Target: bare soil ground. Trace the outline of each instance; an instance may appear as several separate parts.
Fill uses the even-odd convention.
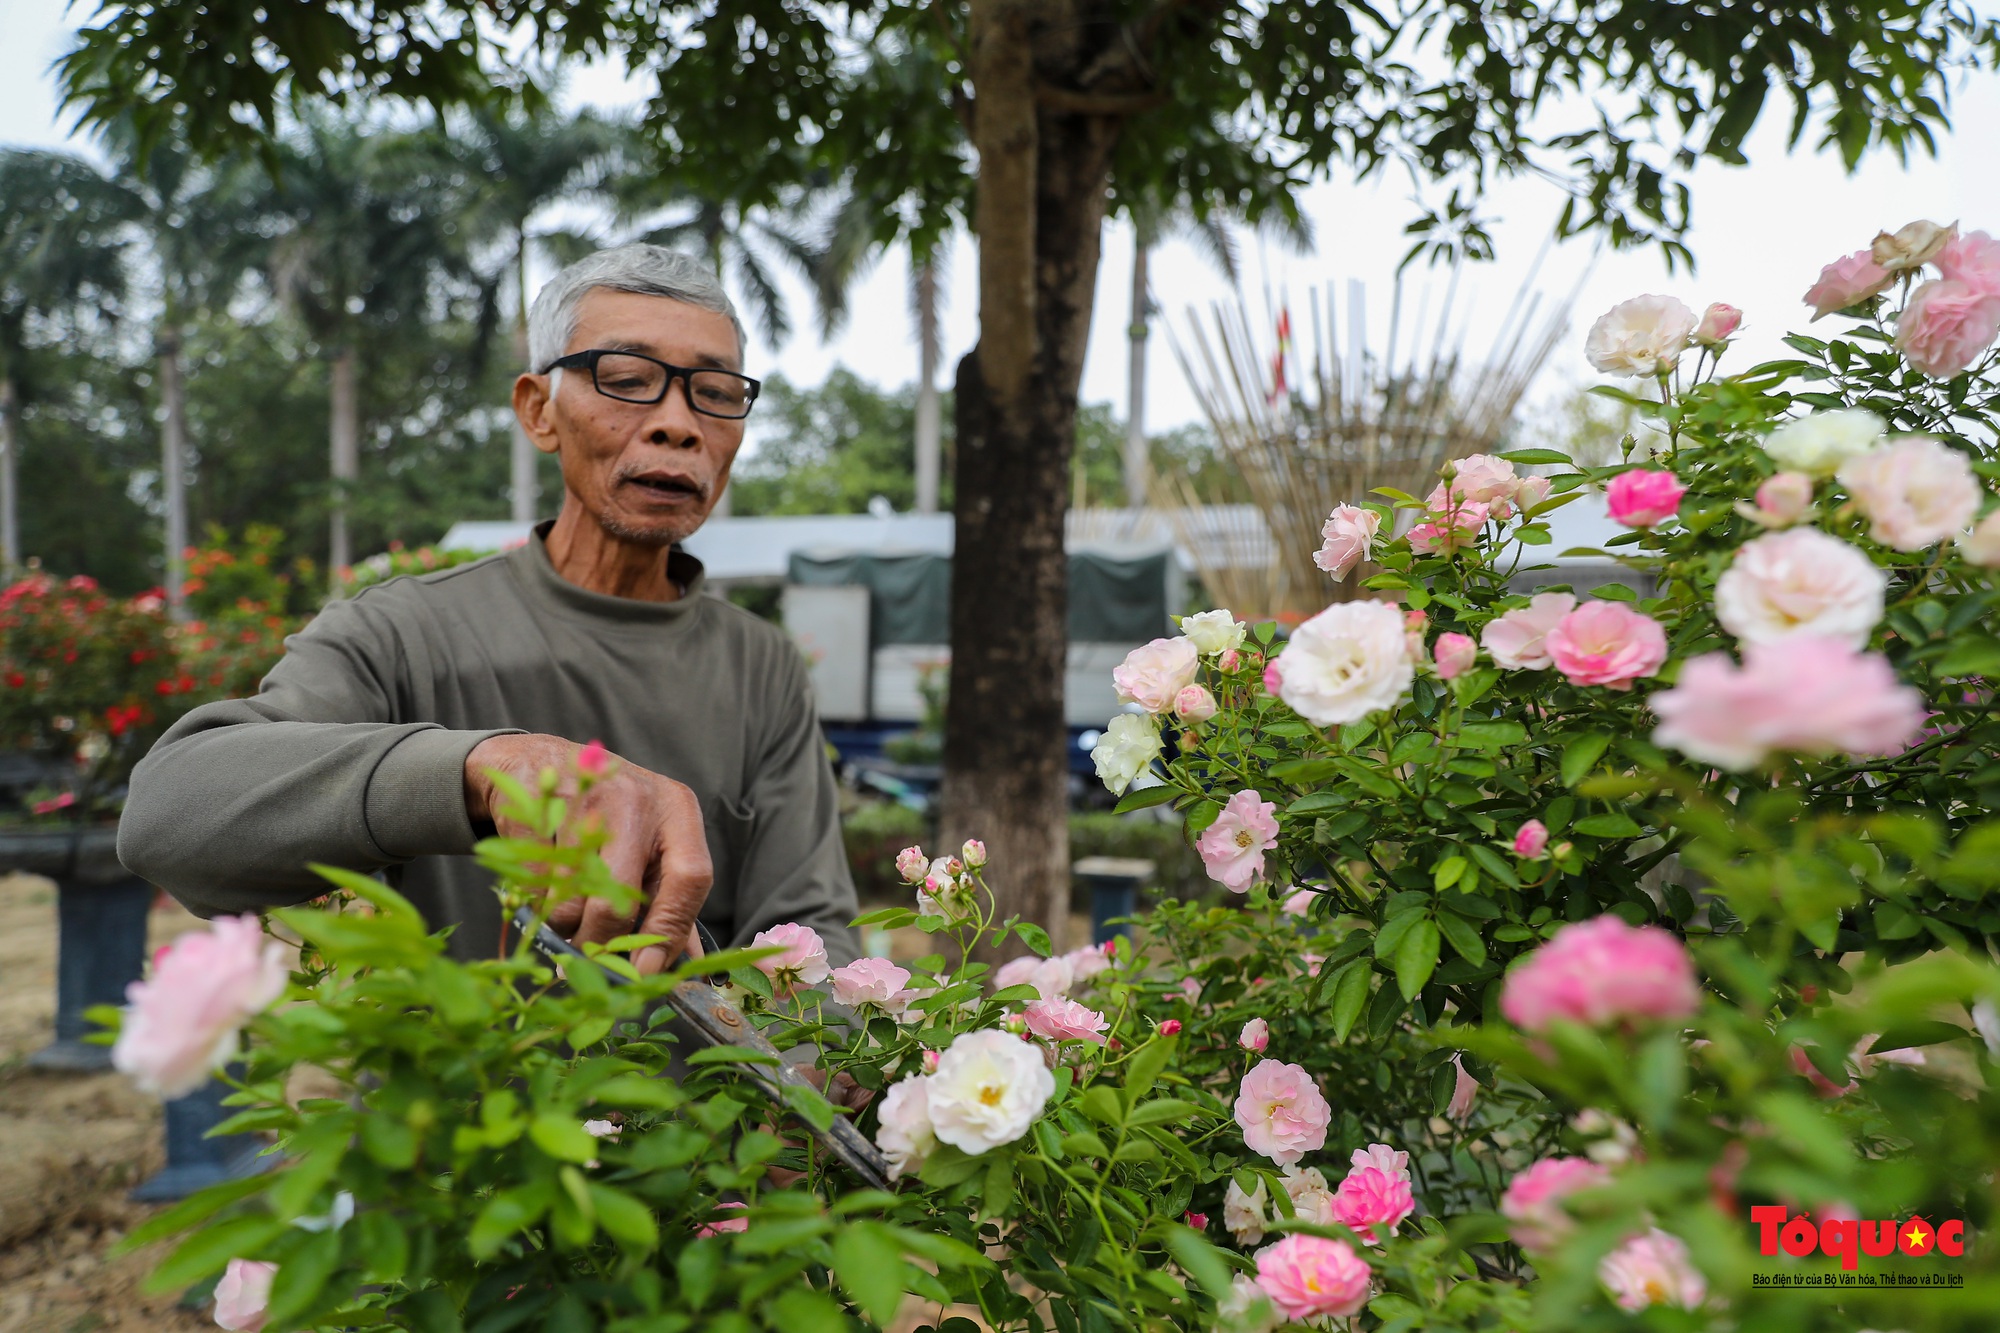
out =
[[[157,1255],[144,1252],[113,1260],[109,1249],[155,1209],[126,1202],[125,1191],[162,1165],[163,1149],[160,1103],[139,1093],[121,1075],[55,1076],[28,1071],[24,1058],[52,1038],[56,936],[55,887],[44,878],[0,876],[0,1333],[187,1333],[214,1329],[205,1311],[180,1308],[174,1296],[147,1296],[140,1284]],[[171,905],[153,912],[150,931],[155,947],[195,922]]]

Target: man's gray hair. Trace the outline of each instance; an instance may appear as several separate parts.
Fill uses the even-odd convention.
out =
[[[579,304],[590,290],[599,288],[667,298],[726,315],[735,329],[741,356],[747,347],[744,327],[730,299],[714,272],[690,255],[661,246],[635,243],[599,251],[565,267],[542,287],[530,309],[528,320],[528,352],[531,368],[537,372],[561,357],[577,325]]]

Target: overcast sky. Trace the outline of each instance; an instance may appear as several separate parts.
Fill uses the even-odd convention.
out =
[[[1800,296],[1825,262],[1865,245],[1875,232],[1922,216],[2000,233],[2000,77],[1990,72],[1966,78],[1955,91],[1955,131],[1942,140],[1940,156],[1903,165],[1886,156],[1871,159],[1851,178],[1833,156],[1784,152],[1784,117],[1769,112],[1748,150],[1750,168],[1703,165],[1694,177],[1694,272],[1669,275],[1657,250],[1597,255],[1588,240],[1557,246],[1544,261],[1537,287],[1553,296],[1565,293],[1587,272],[1570,333],[1552,359],[1534,397],[1544,400],[1591,375],[1579,351],[1588,321],[1617,300],[1647,291],[1674,294],[1698,310],[1709,301],[1728,301],[1747,312],[1736,368],[1782,351],[1779,338],[1805,320]],[[1260,312],[1266,290],[1291,293],[1305,352],[1310,350],[1303,313],[1308,288],[1360,278],[1368,286],[1372,343],[1385,339],[1392,273],[1405,245],[1401,229],[1417,213],[1402,179],[1376,180],[1363,187],[1338,177],[1309,190],[1304,205],[1319,238],[1315,254],[1300,257],[1245,237],[1246,287]],[[885,386],[906,383],[916,376],[916,348],[907,310],[907,268],[900,253],[890,253],[857,291],[851,324],[831,342],[813,336],[804,286],[793,283],[795,321],[806,328],[781,347],[751,347],[751,373],[781,371],[797,383],[817,383],[837,363]],[[59,146],[72,140],[57,116],[50,67],[88,3],[66,10],[63,0],[0,0],[0,143]],[[1563,203],[1552,185],[1522,181],[1494,192],[1487,211],[1501,215],[1498,261],[1469,268],[1460,297],[1469,349],[1484,352]],[[1133,252],[1129,228],[1108,225],[1082,397],[1125,409],[1125,328]],[[1187,245],[1172,241],[1155,253],[1152,289],[1174,330],[1185,330],[1189,306],[1202,310],[1230,295],[1227,282]],[[970,241],[960,237],[951,258],[945,374],[976,337],[976,258]],[[1197,419],[1200,413],[1162,338],[1155,337],[1146,419],[1161,429]],[[635,105],[638,97],[613,68],[583,71],[571,84],[572,98],[610,107]],[[1441,286],[1442,277],[1412,269],[1410,300],[1427,280]]]

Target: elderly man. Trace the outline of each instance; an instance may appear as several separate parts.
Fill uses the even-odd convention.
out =
[[[800,655],[779,629],[702,592],[702,564],[677,546],[705,521],[727,481],[759,383],[743,375],[743,327],[715,277],[684,254],[635,244],[601,252],[563,270],[539,293],[529,316],[531,372],[515,380],[512,406],[535,446],[559,457],[565,490],[559,515],[515,550],[437,574],[394,580],[328,607],[296,637],[255,697],[198,708],[166,734],[135,772],[117,849],[124,864],[204,916],[300,902],[326,890],[307,862],[390,872],[434,925],[455,924],[454,953],[490,957],[499,946],[501,918],[486,875],[467,854],[495,820],[494,771],[529,782],[545,766],[567,767],[580,743],[599,738],[624,762],[580,803],[609,829],[608,865],[647,900],[637,920],[595,900],[556,925],[581,940],[605,940],[633,929],[683,941],[698,915],[720,940],[739,945],[776,922],[797,921],[819,929],[838,963],[854,956],[847,928],[856,904],[839,837],[835,791]],[[663,967],[670,949],[656,945],[635,957],[643,972]]]

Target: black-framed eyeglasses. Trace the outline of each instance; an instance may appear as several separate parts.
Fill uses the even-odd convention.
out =
[[[720,369],[675,366],[642,354],[605,349],[594,349],[571,353],[547,365],[543,375],[558,369],[589,369],[596,392],[617,401],[650,405],[662,401],[676,379],[681,380],[688,405],[696,412],[722,419],[739,420],[748,416],[760,390],[760,380]]]

